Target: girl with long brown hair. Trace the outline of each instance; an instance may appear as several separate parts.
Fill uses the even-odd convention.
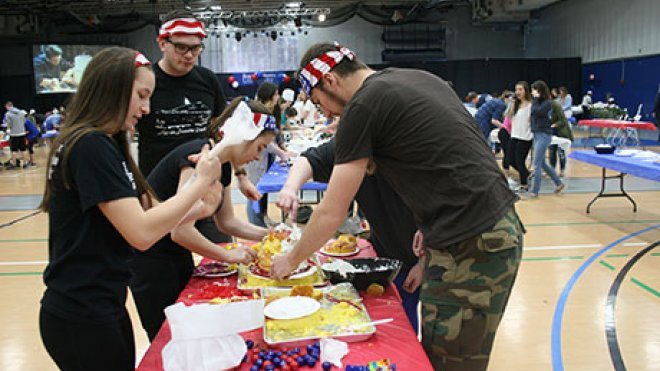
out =
[[[135,354],[132,326],[125,305],[127,286],[130,275],[127,262],[135,249],[145,250],[184,220],[197,217],[209,209],[199,202],[220,175],[220,164],[217,158],[208,156],[205,149],[198,165],[195,180],[185,190],[160,205],[130,155],[127,133],[132,132],[139,118],[150,111],[149,99],[154,89],[154,77],[149,61],[141,54],[128,48],[114,47],[99,52],[90,62],[67,112],[67,117],[51,150],[45,191],[41,209],[49,213],[49,263],[44,273],[45,292],[41,303],[40,328],[43,343],[58,367],[63,370],[134,370]]]

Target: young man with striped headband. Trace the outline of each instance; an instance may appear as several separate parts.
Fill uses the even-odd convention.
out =
[[[313,102],[319,105],[326,117],[341,115],[336,137],[335,165],[326,194],[310,220],[298,245],[289,254],[274,257],[271,273],[276,279],[286,276],[304,259],[322,246],[336,230],[345,217],[345,211],[362,182],[368,164],[371,160],[411,211],[424,239],[415,253],[429,255],[421,290],[423,347],[437,370],[486,370],[495,334],[514,282],[521,256],[524,229],[513,207],[516,200],[473,119],[449,85],[437,76],[420,70],[388,68],[377,72],[367,67],[348,48],[326,43],[311,46],[302,59],[299,80]]]

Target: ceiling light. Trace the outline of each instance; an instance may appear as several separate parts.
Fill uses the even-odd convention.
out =
[[[318,19],[319,22],[324,22],[326,19],[326,15],[324,14],[319,14]]]
[[[303,4],[302,2],[288,2],[287,4],[286,2],[286,7],[289,8],[300,8],[304,5]]]

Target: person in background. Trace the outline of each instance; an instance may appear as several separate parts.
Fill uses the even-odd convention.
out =
[[[160,161],[152,171],[147,180],[160,200],[167,200],[181,191],[195,170],[195,164],[188,157],[192,154],[198,153],[202,147],[210,144],[209,139],[222,146],[221,130],[240,129],[248,132],[249,137],[238,144],[222,149],[219,161],[223,164],[219,190],[214,190],[218,197],[218,205],[213,216],[219,230],[228,235],[255,241],[260,240],[267,234],[268,230],[238,219],[234,214],[230,186],[232,175],[232,167],[237,167],[259,156],[260,152],[273,140],[277,131],[276,120],[263,105],[255,101],[244,102],[245,97],[236,97],[220,116],[209,125],[208,139],[197,139],[181,145],[173,150]],[[165,320],[164,309],[175,302],[180,293],[191,278],[194,267],[192,252],[216,261],[249,264],[255,256],[254,252],[251,248],[240,247],[227,251],[206,238],[190,222],[181,224],[146,252],[138,252],[130,263],[132,274],[130,285],[142,325],[152,342]]]
[[[559,102],[554,101],[552,102],[551,119],[553,136],[569,139],[572,143],[573,139],[573,135],[569,124],[562,107]],[[566,165],[566,155],[564,149],[557,144],[551,144],[549,148],[550,166],[554,169],[556,169],[557,159],[558,157],[560,168],[559,177],[564,177]]]
[[[559,103],[566,119],[572,118],[572,111],[573,101],[572,97],[569,93],[568,88],[562,85],[559,89],[558,103]]]
[[[42,53],[36,56],[33,61],[33,65],[35,73],[35,82],[37,92],[56,91],[62,88],[62,84],[67,88],[75,87],[76,83],[73,77],[72,69],[73,65],[62,57],[63,52],[60,46],[56,45],[46,45]]]
[[[369,239],[373,245],[379,257],[386,257],[401,260],[403,265],[394,282],[399,292],[406,314],[413,329],[417,334],[419,324],[417,310],[419,299],[419,289],[425,269],[426,257],[416,258],[411,247],[417,228],[412,214],[384,177],[377,170],[365,176],[356,194],[355,198],[370,224],[371,232]],[[314,181],[327,183],[331,176],[334,165],[335,142],[334,138],[328,142],[303,152],[291,168],[286,181],[278,196],[277,204],[283,211],[292,213],[292,219],[295,221],[299,203],[298,193],[303,184],[312,177]]]
[[[298,125],[297,121],[298,113],[296,109],[292,107],[288,107],[285,111],[285,122],[283,126],[285,130],[298,130],[303,129]]]
[[[560,193],[565,189],[565,185],[558,176],[552,167],[549,166],[546,161],[546,153],[552,139],[552,125],[551,118],[552,102],[546,82],[539,80],[532,83],[532,94],[533,100],[531,108],[531,129],[534,136],[533,149],[533,157],[534,171],[532,187],[531,191],[526,195],[530,198],[534,198],[538,197],[541,185],[541,172],[544,171],[548,174],[556,186],[554,191],[556,194]]]
[[[474,91],[470,91],[466,96],[464,106],[473,117],[477,112],[477,110],[476,105],[479,99],[479,95],[475,92]]]
[[[139,170],[130,153],[128,133],[134,131],[137,121],[150,110],[150,98],[155,86],[151,63],[141,54],[129,48],[112,47],[101,50],[89,63],[71,103],[60,134],[51,148],[47,168],[47,179],[40,209],[48,213],[49,227],[48,251],[50,260],[42,276],[46,287],[41,303],[39,326],[43,345],[60,370],[130,371],[135,370],[135,345],[131,321],[125,305],[130,274],[127,262],[136,250],[146,250],[181,223],[212,212],[212,205],[203,200],[210,188],[216,187],[222,166],[216,156],[208,156],[208,147],[204,148],[195,172],[195,178],[187,188],[163,203],[157,201],[153,191]]]
[[[266,173],[275,160],[276,155],[282,163],[286,163],[289,158],[282,135],[278,134],[276,138],[277,143],[270,143],[265,150],[260,153],[259,158],[250,162],[242,169],[236,173],[240,178],[244,178],[252,184],[257,184],[265,173]],[[280,118],[280,114],[278,102],[280,97],[277,86],[273,83],[265,82],[258,87],[256,96],[257,100],[265,106],[269,113],[277,118],[278,127],[281,127]],[[252,203],[247,201],[246,208],[248,219],[252,224],[262,227],[266,227],[266,222],[265,217],[267,213],[268,199],[268,194],[263,195],[258,194],[258,198],[251,200],[259,202],[259,212],[255,211]]]
[[[551,99],[554,100],[558,100],[559,98],[559,90],[556,88],[552,88],[551,91]]]
[[[156,87],[151,100],[151,113],[142,117],[137,126],[139,135],[138,148],[139,165],[142,173],[148,176],[157,163],[169,152],[180,145],[194,139],[204,139],[211,119],[218,117],[226,106],[226,99],[215,74],[210,70],[198,65],[198,60],[205,47],[203,42],[207,35],[204,24],[193,16],[189,11],[175,10],[166,15],[160,28],[157,40],[162,55],[160,59],[153,67],[156,78]],[[215,242],[231,242],[230,237],[219,232],[211,217],[197,222],[196,226],[205,236]]]
[[[29,154],[29,160],[27,163],[28,166],[36,166],[36,163],[34,161],[34,145],[38,141],[40,136],[40,132],[37,126],[28,116],[25,121],[25,127],[27,135],[26,136],[27,142],[26,146]]]
[[[582,118],[587,120],[590,116],[590,111],[593,105],[592,96],[593,93],[590,89],[587,93],[583,96],[581,104],[583,112],[582,114]]]
[[[512,116],[513,102],[510,98],[503,116],[504,117],[503,122],[495,121],[493,122],[495,126],[499,128],[498,134],[498,138],[503,152],[502,167],[508,179],[510,176],[510,167],[512,163],[512,158],[513,156],[511,142],[511,136]]]
[[[480,107],[475,115],[475,119],[484,135],[485,141],[490,142],[490,133],[499,123],[500,127],[503,120],[503,114],[512,95],[511,91],[504,91],[501,95],[488,101]]]
[[[348,48],[334,43],[320,43],[311,46],[301,60],[298,78],[312,101],[320,106],[326,117],[341,116],[335,140],[335,165],[322,201],[314,210],[300,240],[291,252],[274,256],[270,275],[278,279],[288,276],[297,266],[325,244],[346,218],[346,211],[362,183],[369,164],[373,163],[411,212],[423,237],[414,250],[418,257],[425,255],[429,258],[420,293],[422,308],[422,344],[435,369],[486,371],[496,331],[508,300],[521,258],[524,228],[513,207],[517,198],[509,189],[506,179],[485,142],[482,134],[449,85],[436,75],[421,70],[391,68],[375,71],[367,66]]]
[[[523,194],[528,191],[528,182],[530,173],[527,167],[526,163],[533,140],[533,134],[531,130],[530,112],[531,108],[531,94],[529,84],[525,81],[519,81],[515,87],[515,97],[512,109],[510,113],[512,122],[511,129],[510,151],[512,154],[512,166],[518,171],[520,179],[520,185],[518,192]]]
[[[293,106],[297,111],[299,115],[298,119],[304,127],[314,127],[316,123],[317,110],[315,106],[312,102],[307,95],[304,90],[301,90],[298,95],[297,99]]]
[[[7,128],[10,138],[10,159],[3,164],[6,169],[17,169],[29,167],[26,154],[27,149],[26,142],[27,134],[25,124],[26,112],[15,107],[11,101],[6,101],[5,106],[6,112],[3,121],[3,123]]]
[[[285,88],[282,92],[279,103],[280,107],[280,111],[281,115],[280,122],[281,125],[285,125],[287,122],[286,113],[285,111],[292,106],[295,100],[295,94],[293,90],[289,88]]]

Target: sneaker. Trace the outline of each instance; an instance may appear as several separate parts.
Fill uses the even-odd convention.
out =
[[[528,192],[518,195],[522,198],[520,199],[536,199],[538,198],[538,194],[536,193]]]
[[[9,163],[5,163],[4,165],[5,169],[10,170],[18,169],[18,167],[13,164]]]
[[[25,162],[22,166],[23,169],[26,169],[31,166],[29,162]]]
[[[519,194],[526,193],[528,192],[528,186],[525,186],[521,185],[515,189],[515,192]]]
[[[566,187],[565,183],[561,183],[560,185],[556,186],[556,187],[554,191],[555,194],[560,194]]]
[[[565,174],[563,170],[561,172],[560,170],[559,177],[564,178]]]

